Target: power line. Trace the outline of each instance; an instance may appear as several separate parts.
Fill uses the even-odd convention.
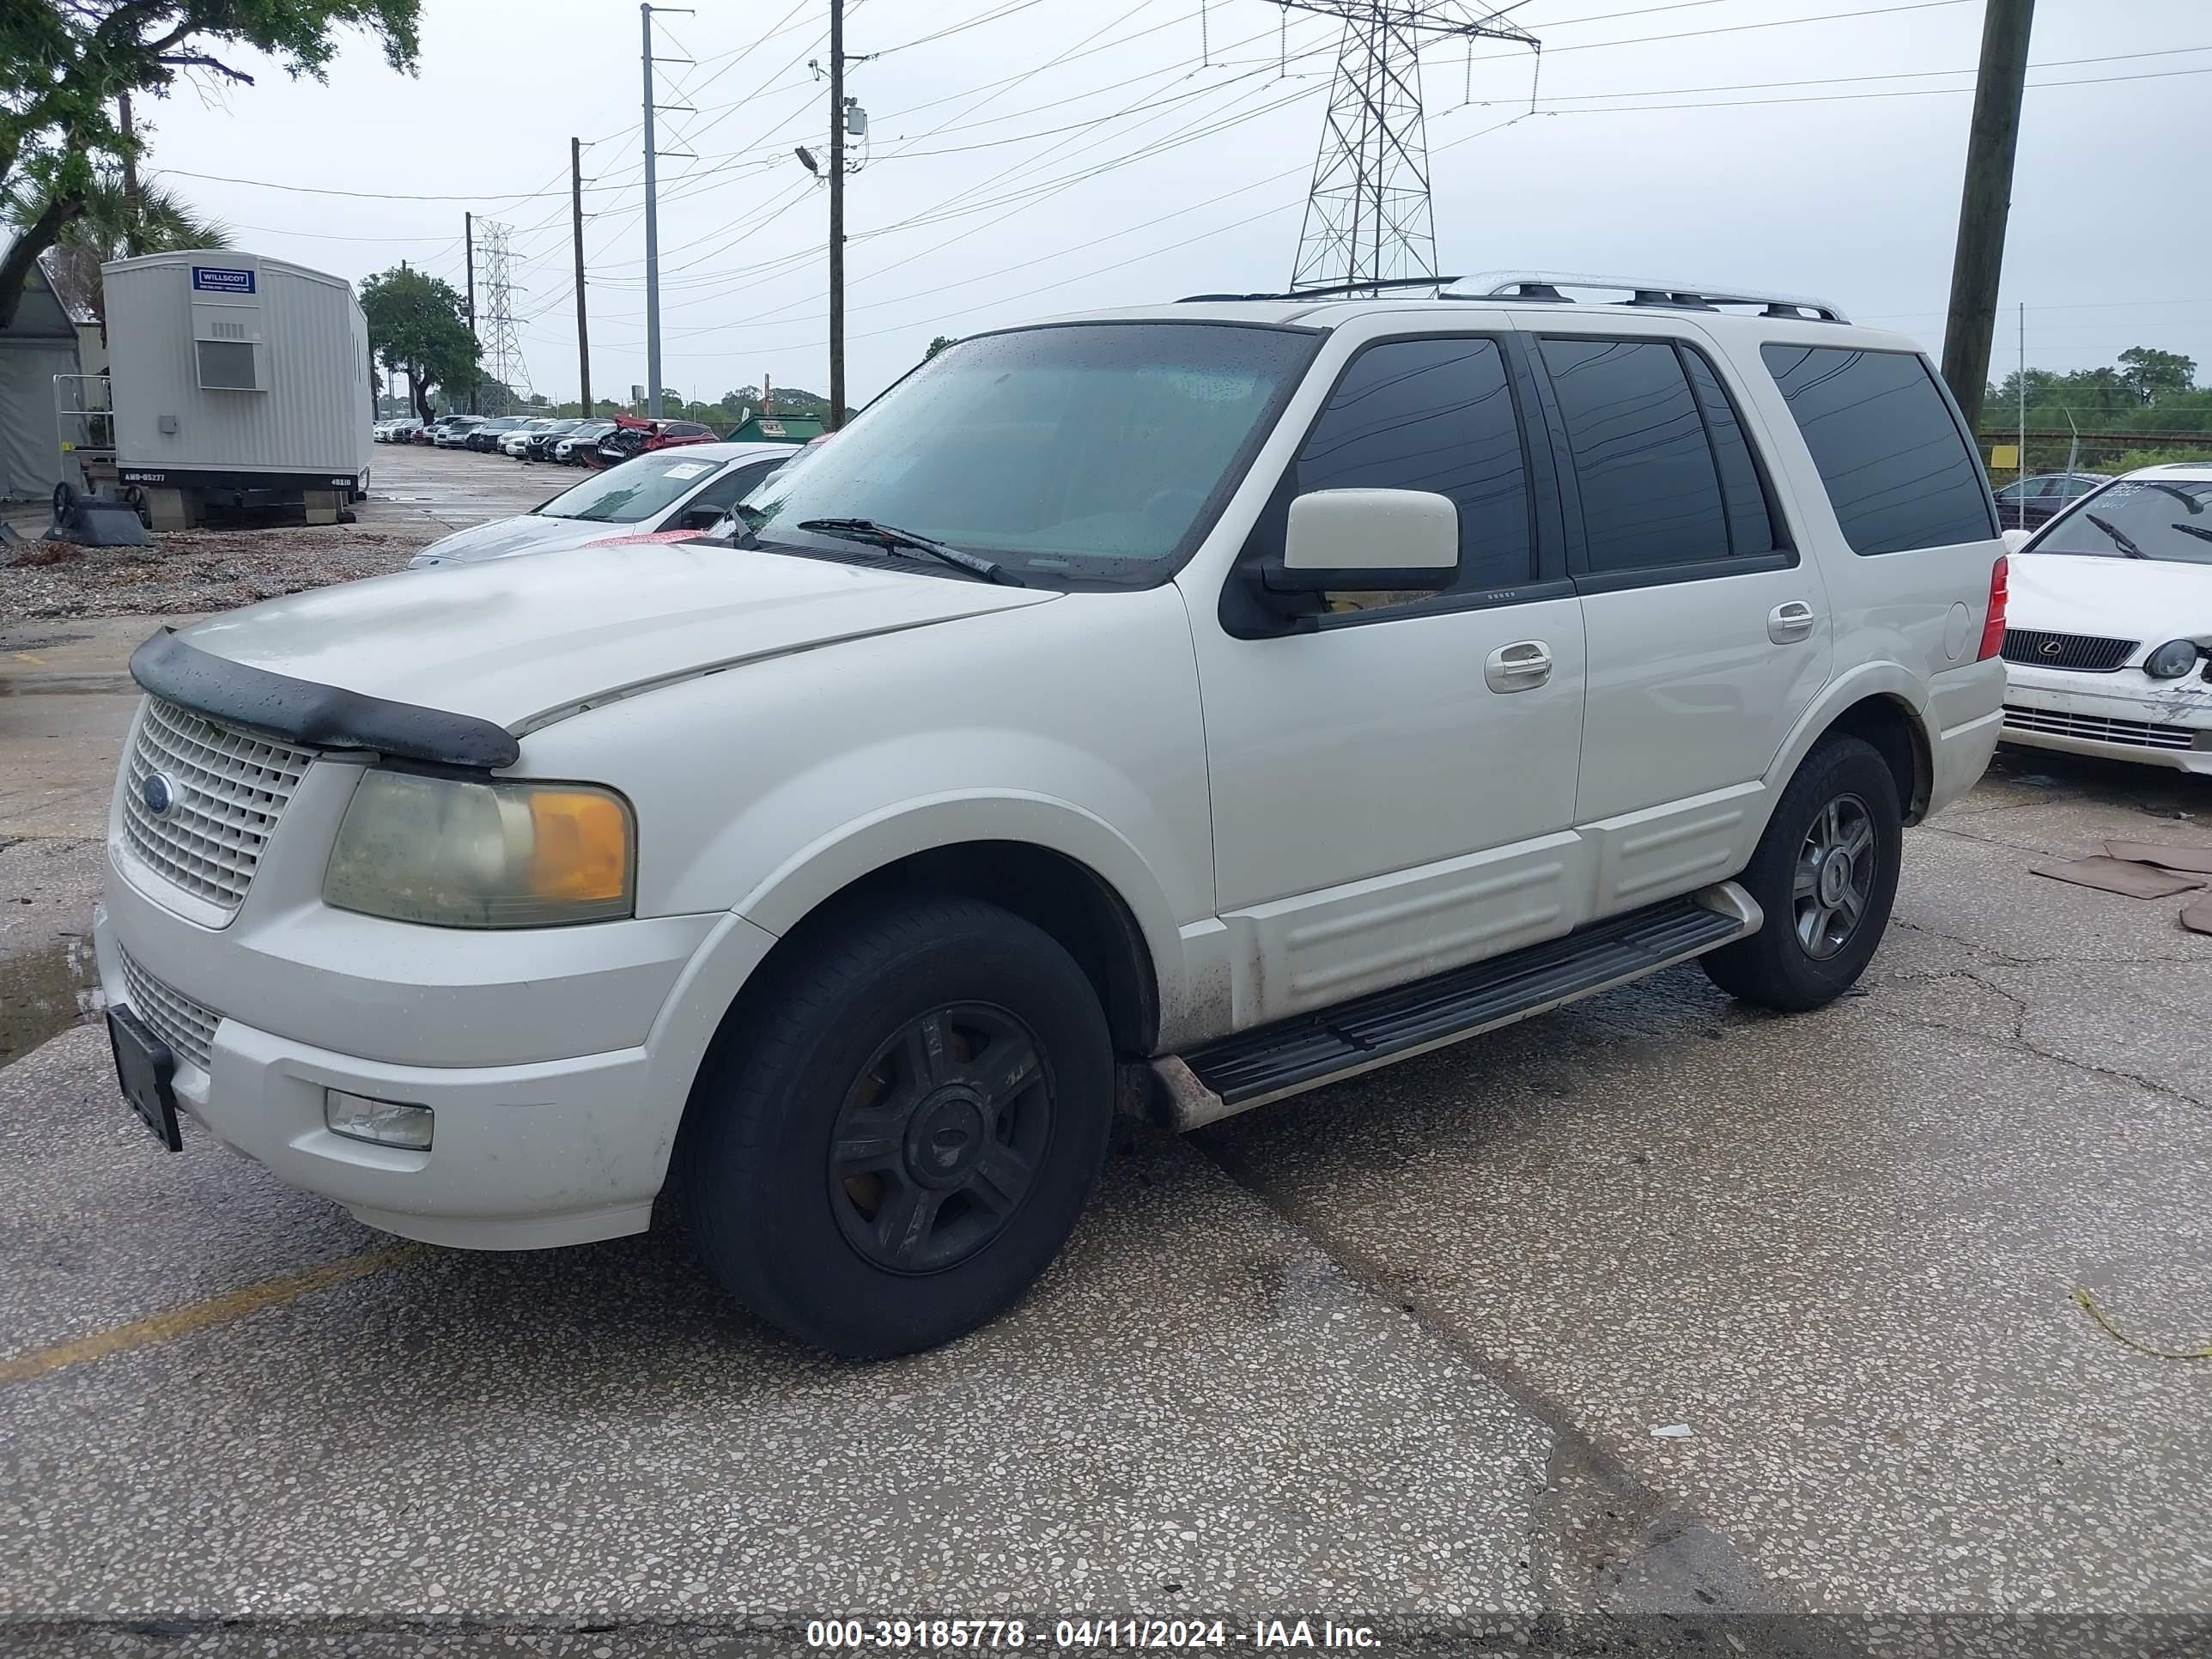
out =
[[[1970,85],[1965,87],[1898,89],[1890,91],[1829,94],[1773,99],[1734,100],[1708,102],[1632,105],[1577,110],[1545,109],[1537,112],[1547,115],[1587,115],[1715,108],[1738,108],[1895,98],[1961,95],[1976,90]],[[2079,78],[2027,83],[2028,91],[2212,74],[2212,66],[2192,69],[2146,72],[2142,74]]]

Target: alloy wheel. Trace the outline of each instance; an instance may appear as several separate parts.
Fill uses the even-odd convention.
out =
[[[841,1105],[830,1139],[828,1172],[832,1205],[846,1239],[867,1261],[890,1271],[912,1274],[939,1272],[974,1255],[1000,1235],[1026,1199],[1051,1138],[1054,1091],[1042,1048],[1026,1024],[1006,1010],[988,1004],[964,1003],[937,1007],[902,1025],[877,1049]]]
[[[1874,890],[1878,855],[1874,817],[1864,799],[1847,793],[1832,799],[1816,813],[1798,854],[1791,891],[1796,933],[1807,954],[1816,961],[1832,958],[1850,940],[1868,908]]]

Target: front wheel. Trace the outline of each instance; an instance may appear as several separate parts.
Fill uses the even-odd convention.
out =
[[[705,1264],[737,1301],[794,1336],[850,1358],[884,1358],[938,1346],[984,1322],[1016,1301],[1065,1244],[1101,1168],[1113,1110],[1113,1056],[1103,1015],[1088,978],[1066,950],[1043,931],[992,904],[947,898],[916,903],[799,943],[775,992],[734,1023],[702,1074],[689,1109],[678,1177],[693,1237]]]
[[[1760,933],[1700,958],[1713,983],[1741,1000],[1785,1012],[1805,1012],[1831,1002],[1859,979],[1886,931],[1901,866],[1902,814],[1895,779],[1878,750],[1860,738],[1835,735],[1814,747],[1782,794],[1749,866],[1738,878],[1765,913]]]

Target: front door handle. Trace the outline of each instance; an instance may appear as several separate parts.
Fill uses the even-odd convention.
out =
[[[1485,664],[1485,681],[1492,690],[1502,694],[1522,691],[1541,686],[1548,680],[1554,660],[1547,643],[1534,640],[1510,642],[1489,653]]]
[[[1775,644],[1785,644],[1801,641],[1809,637],[1814,630],[1816,618],[1811,606],[1803,601],[1793,600],[1778,605],[1771,611],[1767,621],[1767,635]]]

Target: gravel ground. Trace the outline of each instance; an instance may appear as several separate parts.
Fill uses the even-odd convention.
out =
[[[176,532],[158,536],[152,548],[80,549],[57,544],[27,543],[0,567],[0,623],[182,611],[220,611],[291,592],[400,569],[428,538],[422,527],[356,525]],[[62,554],[59,562],[25,564],[23,556],[40,559]]]

